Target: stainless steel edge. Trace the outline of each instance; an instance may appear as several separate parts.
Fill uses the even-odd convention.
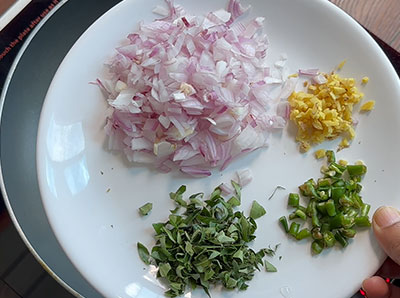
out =
[[[71,287],[52,270],[40,256],[36,251],[24,233],[17,219],[13,210],[8,196],[3,177],[3,173],[1,157],[0,158],[0,187],[7,210],[14,225],[20,236],[27,247],[32,254],[39,263],[51,276],[69,292],[76,297],[83,297]],[[3,109],[8,89],[10,83],[16,68],[22,56],[30,43],[37,33],[49,18],[53,16],[59,8],[63,6],[69,0],[61,0],[59,4],[46,15],[40,23],[36,26],[32,32],[25,41],[18,53],[6,78],[3,90],[0,97],[0,121],[3,114]]]

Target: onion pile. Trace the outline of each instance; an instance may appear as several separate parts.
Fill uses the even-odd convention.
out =
[[[262,31],[264,18],[258,17],[244,23],[237,19],[250,8],[245,8],[236,0],[230,0],[227,10],[221,9],[202,16],[193,16],[186,13],[182,7],[167,0],[167,8],[159,6],[153,11],[164,17],[148,24],[141,23],[137,31],[129,35],[127,44],[116,49],[116,55],[106,64],[110,77],[96,82],[106,95],[110,110],[105,129],[109,139],[109,149],[123,151],[130,162],[152,164],[165,173],[175,167],[192,176],[210,176],[212,167],[226,168],[230,162],[247,153],[266,146],[268,134],[275,129],[282,129],[286,124],[289,108],[285,100],[290,94],[285,88],[285,79],[282,72],[286,59],[284,55],[271,69],[267,63],[268,39]],[[271,96],[276,88],[280,90],[277,96]]]

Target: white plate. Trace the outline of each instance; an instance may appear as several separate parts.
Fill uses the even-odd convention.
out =
[[[318,177],[321,163],[315,160],[311,153],[304,155],[299,154],[293,138],[285,129],[282,135],[273,135],[270,148],[256,151],[233,164],[222,173],[216,172],[207,179],[188,179],[176,173],[162,174],[138,167],[129,167],[121,156],[111,154],[104,149],[105,136],[103,130],[106,105],[99,90],[87,83],[102,75],[104,62],[127,35],[135,29],[139,20],[150,22],[156,17],[150,12],[161,0],[123,1],[104,15],[85,32],[70,51],[57,71],[47,95],[40,120],[37,148],[37,164],[40,189],[47,215],[57,237],[70,259],[87,280],[106,297],[162,297],[163,289],[147,266],[139,260],[135,243],[139,241],[150,247],[153,243],[151,223],[166,219],[173,204],[167,194],[183,184],[188,185],[188,193],[202,191],[209,192],[217,185],[232,178],[236,170],[250,167],[255,179],[243,192],[243,209],[248,210],[252,200],[257,199],[268,211],[267,215],[258,220],[257,238],[254,244],[255,249],[281,242],[278,254],[283,256],[282,261],[276,258],[271,261],[278,267],[279,273],[258,272],[246,292],[212,292],[213,297],[249,296],[254,297],[281,297],[280,290],[287,285],[291,290],[291,297],[348,297],[356,291],[364,278],[374,273],[385,257],[369,231],[360,232],[354,242],[344,251],[337,248],[314,258],[310,255],[310,242],[296,243],[286,237],[277,224],[277,218],[288,213],[285,196],[310,177]],[[339,153],[339,157],[350,161],[365,160],[369,170],[363,182],[364,199],[372,204],[372,212],[381,204],[399,206],[397,187],[400,145],[398,134],[400,127],[400,89],[398,77],[384,54],[368,34],[346,14],[327,1],[279,0],[247,1],[253,5],[252,14],[266,17],[266,28],[271,44],[270,58],[273,62],[282,51],[288,54],[290,68],[294,71],[301,67],[317,67],[327,72],[345,58],[349,60],[341,74],[359,79],[367,74],[371,81],[362,89],[368,99],[376,100],[376,109],[368,115],[360,116],[356,139],[351,147]],[[201,1],[179,0],[187,11],[200,14],[226,6],[227,0],[207,0]],[[149,217],[141,218],[136,209],[148,201],[154,202],[154,209]],[[266,200],[276,185],[284,185],[288,191],[279,191],[271,201]],[[206,297],[201,291],[196,291],[186,297]],[[336,143],[324,143],[322,147],[335,148]]]

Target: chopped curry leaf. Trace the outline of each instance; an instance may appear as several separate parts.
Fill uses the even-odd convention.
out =
[[[235,190],[237,197],[240,202],[241,199],[241,189],[239,184],[232,180],[231,179],[231,183]]]
[[[256,201],[253,201],[253,202],[250,213],[250,217],[254,219],[257,219],[261,217],[266,214],[266,212],[264,208]]]
[[[138,241],[137,246],[139,256],[144,263],[146,264],[150,264],[150,256],[149,252],[145,246],[139,242]]]
[[[235,198],[234,196],[230,198],[227,203],[231,205],[233,207],[241,206],[240,205],[240,201],[236,196]]]
[[[146,203],[146,204],[139,208],[139,213],[143,216],[145,216],[149,214],[153,207],[152,203]]]
[[[162,278],[163,277],[167,277],[168,274],[171,269],[171,267],[169,263],[161,263],[159,266],[159,272]]]
[[[276,267],[266,260],[265,261],[265,268],[267,272],[277,272],[277,268]]]
[[[174,193],[170,193],[170,197],[180,209],[173,210],[165,223],[153,223],[156,242],[150,254],[144,246],[138,243],[139,257],[147,264],[151,262],[158,266],[158,277],[164,277],[169,288],[164,294],[168,297],[175,297],[183,295],[187,286],[193,288],[200,287],[210,296],[209,289],[211,285],[221,284],[227,289],[246,290],[249,282],[257,271],[264,265],[263,259],[266,255],[273,256],[275,251],[270,248],[265,248],[255,253],[247,244],[255,239],[256,224],[255,219],[265,214],[265,209],[255,201],[249,218],[242,213],[233,209],[240,204],[241,190],[239,185],[233,181],[232,184],[235,190],[235,196],[227,201],[221,196],[221,190],[217,187],[207,200],[203,200],[203,193],[191,195],[186,201],[183,197],[186,187],[182,186]]]

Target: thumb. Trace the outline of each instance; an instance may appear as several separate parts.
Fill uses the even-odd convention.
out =
[[[375,213],[373,217],[373,227],[376,237],[380,243],[383,249],[389,257],[393,260],[398,264],[400,264],[400,212],[396,209],[392,207],[380,207]]]

